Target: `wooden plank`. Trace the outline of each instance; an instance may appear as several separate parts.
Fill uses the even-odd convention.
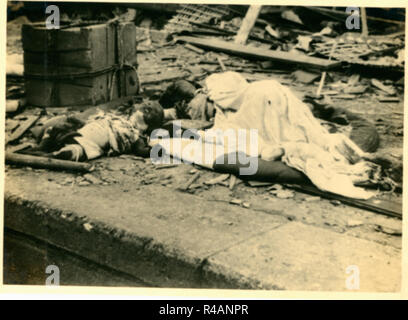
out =
[[[324,71],[322,74],[318,89],[317,88],[316,96],[319,97],[321,93],[321,91],[323,87],[327,73]],[[334,42],[330,52],[329,59],[330,62],[332,59],[332,57],[337,45],[337,41],[335,42]]]
[[[12,153],[19,153],[17,152],[21,151],[30,147],[34,147],[34,144],[29,142],[25,142],[25,143],[20,144],[6,149],[7,152]]]
[[[237,181],[237,177],[234,175],[230,175],[229,186],[229,190],[233,191],[231,190],[233,190],[235,186]]]
[[[186,44],[185,47],[186,48],[199,54],[203,54],[204,52],[203,50],[194,46],[190,44]]]
[[[6,137],[6,145],[10,142],[14,141],[20,138],[34,123],[38,120],[40,116],[38,115],[34,115],[32,116],[28,116],[26,120],[24,122],[20,123],[20,125],[10,136]]]
[[[183,191],[187,191],[193,183],[197,180],[198,180],[201,175],[201,173],[200,172],[196,172],[184,185],[179,188],[179,190]]]
[[[249,34],[251,31],[257,19],[262,7],[261,5],[251,5],[248,9],[248,10],[245,17],[242,22],[241,26],[234,40],[234,43],[239,44],[246,44]]]
[[[361,7],[361,13],[362,31],[362,35],[363,37],[367,37],[368,36],[368,32],[367,19],[366,11],[365,7]]]
[[[217,39],[206,39],[184,36],[176,37],[176,41],[189,43],[201,47],[212,50],[220,51],[235,55],[250,57],[262,60],[271,60],[286,63],[292,63],[326,70],[334,68],[340,65],[341,63],[337,61],[331,61],[324,59],[296,54],[287,52],[270,50],[258,48],[249,47]]]
[[[227,71],[226,67],[225,66],[220,57],[217,57],[217,60],[223,72]]]

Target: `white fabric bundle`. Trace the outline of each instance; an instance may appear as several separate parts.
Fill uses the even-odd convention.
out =
[[[367,180],[372,166],[360,159],[364,152],[347,137],[341,134],[330,134],[318,121],[307,106],[301,101],[286,87],[274,80],[265,80],[244,84],[245,80],[238,73],[227,72],[210,76],[205,80],[209,97],[219,106],[223,109],[234,109],[238,111],[226,115],[221,112],[216,113],[214,129],[257,129],[259,136],[259,155],[266,160],[272,160],[267,158],[268,150],[279,148],[283,148],[284,154],[282,161],[288,165],[305,173],[318,188],[335,193],[354,198],[367,199],[375,194],[354,186],[353,182]],[[228,89],[229,85],[234,86],[236,82],[240,84],[235,97],[231,94],[234,88]],[[228,92],[228,99],[223,97],[222,92]]]
[[[242,151],[251,156],[259,156],[265,160],[273,160],[283,154],[282,161],[288,165],[302,172],[320,189],[352,198],[367,199],[376,194],[354,186],[355,182],[368,181],[371,173],[377,168],[372,164],[361,160],[364,153],[356,144],[343,134],[330,134],[313,115],[309,108],[301,101],[286,87],[274,80],[265,80],[249,83],[239,74],[234,71],[210,75],[206,80],[206,88],[209,99],[215,103],[217,110],[213,128],[201,133],[202,141],[178,138],[151,141],[152,145],[159,145],[169,154],[176,158],[185,160],[209,167],[211,163],[220,154],[213,149],[209,153],[205,151],[209,144],[216,144],[211,138],[217,136],[217,131],[225,132],[235,130],[237,139],[225,139],[217,140],[222,153],[226,154],[235,151]],[[249,139],[251,129],[257,130],[257,140],[254,144],[253,139]],[[240,140],[238,131],[247,130],[246,138]],[[205,162],[202,155],[205,154]]]

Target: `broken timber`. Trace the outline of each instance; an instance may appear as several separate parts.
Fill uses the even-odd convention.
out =
[[[187,191],[194,182],[199,178],[201,174],[200,172],[196,172],[185,184],[185,185],[182,186],[178,189],[182,191]]]
[[[11,135],[6,137],[6,145],[10,142],[12,142],[20,138],[34,123],[38,120],[40,116],[38,115],[33,115],[31,116],[27,116],[27,119],[19,125],[19,126]]]
[[[251,5],[248,10],[246,15],[242,22],[241,26],[235,38],[234,42],[237,44],[245,44],[247,41],[249,34],[251,31],[256,21],[261,10],[262,6],[258,5]]]
[[[326,70],[334,68],[340,65],[341,63],[337,61],[331,61],[324,59],[314,57],[304,56],[298,54],[280,51],[276,51],[258,48],[250,47],[221,40],[215,39],[204,39],[185,36],[181,36],[176,39],[177,41],[190,43],[196,46],[237,55],[256,58],[262,60],[270,60],[287,63],[293,63]]]

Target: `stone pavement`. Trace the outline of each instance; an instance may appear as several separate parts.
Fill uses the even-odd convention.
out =
[[[155,184],[146,185],[141,188],[132,188],[132,181],[125,176],[121,184],[77,186],[56,184],[55,177],[64,173],[30,171],[17,169],[7,171],[5,190],[5,228],[23,234],[107,268],[132,277],[149,286],[192,288],[221,288],[346,291],[347,268],[352,265],[358,266],[360,274],[360,291],[396,292],[400,290],[401,266],[401,249],[337,232],[328,228],[317,227],[295,220],[289,215],[271,214],[218,201],[209,201],[200,197]],[[274,210],[284,213],[287,208],[279,207]]]

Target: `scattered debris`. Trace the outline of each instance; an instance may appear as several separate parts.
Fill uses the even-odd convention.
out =
[[[268,182],[252,180],[248,180],[247,183],[252,187],[261,187],[270,186],[274,184],[273,182]]]
[[[244,208],[250,208],[251,206],[249,202],[243,202],[242,205]]]
[[[180,4],[180,9],[177,10],[177,14],[170,19],[163,29],[172,33],[187,30],[192,31],[193,27],[192,23],[204,23],[208,22],[212,19],[218,19],[231,13],[230,9],[228,7],[220,5],[189,4]]]
[[[281,36],[278,30],[273,29],[270,25],[267,25],[265,28],[265,30],[268,34],[277,39],[280,39]]]
[[[379,102],[389,102],[396,103],[400,102],[400,99],[397,97],[392,97],[380,96],[377,98]]]
[[[318,55],[329,56],[333,43],[337,43],[336,48],[332,53],[333,58],[340,61],[346,62],[352,65],[357,65],[377,69],[378,71],[383,70],[396,71],[403,72],[403,60],[393,57],[393,53],[402,47],[403,47],[403,38],[400,39],[401,35],[397,35],[395,38],[384,36],[371,36],[363,37],[361,34],[349,32],[340,36],[335,39],[331,39],[326,42],[314,43],[314,50]],[[391,56],[383,56],[388,53]]]
[[[102,184],[102,181],[93,175],[91,174],[87,174],[83,175],[84,179],[93,184]]]
[[[359,226],[363,224],[363,222],[359,220],[350,219],[348,220],[347,221],[347,226],[350,227],[355,227]]]
[[[282,12],[281,16],[282,18],[296,23],[304,25],[302,21],[296,13],[292,10],[286,10]]]
[[[390,86],[385,85],[380,81],[376,79],[372,79],[371,82],[372,85],[386,93],[391,96],[395,95],[396,93],[396,89]]]
[[[119,156],[119,158],[140,161],[144,162],[145,160],[145,158],[139,156],[127,154],[123,154]]]
[[[223,71],[227,71],[227,69],[224,64],[220,57],[217,57],[217,60],[222,70]]]
[[[320,82],[316,93],[316,97],[320,97],[323,86],[324,85],[327,73],[325,70],[322,74]],[[332,45],[329,56],[329,62],[332,60],[333,54],[336,48],[338,43],[336,42],[335,41]]]
[[[397,230],[383,226],[379,225],[376,225],[375,228],[376,231],[381,232],[388,235],[395,236],[402,236],[402,232],[401,230]]]
[[[284,189],[281,185],[277,184],[274,185],[266,189],[269,191],[270,195],[271,194],[277,197],[277,198],[284,199],[293,198],[295,195],[293,191]]]
[[[203,54],[204,52],[205,51],[192,45],[187,43],[186,45],[185,43],[185,46],[186,48],[191,50],[199,54]]]
[[[14,153],[18,153],[18,152],[28,148],[31,148],[35,146],[35,144],[30,142],[25,142],[11,147],[7,147],[6,150],[7,152]]]
[[[362,94],[367,90],[367,86],[361,85],[354,85],[356,86],[351,86],[344,89],[343,91],[347,94]]]
[[[90,223],[84,223],[83,226],[85,230],[89,232],[90,231],[94,228],[93,227]]]
[[[238,199],[234,199],[236,198],[232,199],[228,202],[231,204],[238,205],[240,206],[243,202],[242,200]]]
[[[214,178],[204,182],[205,185],[212,185],[219,184],[225,181],[225,180],[229,178],[230,174],[220,174],[220,175]]]
[[[151,174],[147,174],[142,177],[141,183],[144,185],[148,185],[154,183],[156,180],[157,182],[158,176],[157,178],[156,174],[152,173]]]
[[[293,198],[295,195],[293,191],[287,190],[280,190],[273,194],[278,198],[283,199]]]
[[[320,197],[314,196],[309,196],[311,197],[306,197],[305,196],[304,201],[309,202],[320,201],[321,199]]]
[[[340,206],[341,204],[342,203],[338,200],[330,200],[330,203],[334,205],[335,206]]]
[[[6,144],[7,144],[14,141],[19,139],[40,117],[39,115],[33,115],[31,116],[27,116],[26,120],[20,122],[18,127],[14,130],[12,134],[8,136],[6,136]]]
[[[75,183],[75,179],[72,177],[68,177],[64,179],[64,181],[59,184],[66,185],[73,185]]]
[[[312,73],[301,70],[298,70],[293,73],[292,74],[293,78],[298,82],[308,84],[312,83],[320,77],[320,74]]]
[[[200,172],[196,172],[184,185],[179,188],[179,190],[183,191],[187,191],[194,182],[196,182],[196,180],[198,180],[201,174]]]
[[[237,181],[237,177],[234,175],[230,175],[229,186],[229,190],[233,191],[231,190],[233,190],[235,186]]]
[[[173,168],[178,166],[178,164],[167,164],[163,165],[156,165],[155,168],[157,170],[166,169]]]
[[[339,94],[332,97],[335,99],[351,100],[352,100],[356,98],[356,96],[351,94]]]
[[[271,187],[267,188],[268,191],[273,194],[277,191],[283,190],[283,189],[282,185],[278,184],[273,184]]]
[[[302,49],[303,51],[308,52],[310,51],[310,44],[312,41],[313,40],[312,37],[308,36],[303,36],[299,35],[297,39],[298,42],[295,47],[296,48]]]

